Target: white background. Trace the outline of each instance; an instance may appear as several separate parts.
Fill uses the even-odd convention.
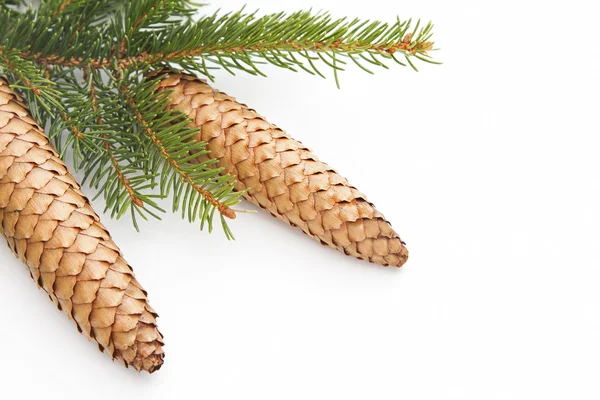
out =
[[[127,370],[96,350],[33,284],[24,268],[5,247],[0,249],[0,343],[0,398],[58,399],[404,399],[600,399],[600,227],[600,183],[599,134],[600,52],[597,15],[591,1],[438,1],[232,0],[213,3],[234,11],[245,3],[264,12],[313,8],[330,10],[334,14],[393,20],[396,15],[434,20],[438,66],[421,65],[421,73],[398,67],[370,76],[353,67],[342,75],[342,90],[336,90],[334,81],[268,68],[270,79],[220,74],[216,85],[251,106],[296,137],[368,195],[407,242],[412,256],[403,270],[379,267],[343,256],[263,213],[241,215],[231,224],[238,240],[229,243],[219,231],[210,235],[170,214],[164,221],[147,223],[137,235],[128,220],[104,220],[148,291],[166,341],[165,368],[151,376]]]

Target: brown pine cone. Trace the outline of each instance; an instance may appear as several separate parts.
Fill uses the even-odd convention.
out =
[[[305,147],[251,109],[229,96],[210,87],[205,81],[193,76],[174,74],[162,75],[158,90],[171,90],[172,108],[180,111],[189,117],[201,131],[195,140],[207,142],[211,157],[218,159],[220,167],[238,179],[237,190],[248,190],[245,198],[270,212],[273,216],[301,229],[310,236],[349,255],[387,266],[402,266],[408,258],[408,252],[400,238],[383,216],[366,197],[326,164],[320,161]],[[200,157],[198,161],[206,160]]]
[[[74,320],[79,330],[97,342],[100,349],[138,370],[155,371],[162,366],[164,354],[162,336],[155,325],[157,315],[148,303],[146,293],[135,279],[132,269],[126,262],[77,183],[20,98],[15,94],[4,80],[0,78],[0,226],[8,241],[9,246],[20,259],[27,264],[32,278],[46,291],[57,306]]]

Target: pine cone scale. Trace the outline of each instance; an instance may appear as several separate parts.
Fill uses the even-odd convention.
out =
[[[101,350],[137,369],[151,372],[161,367],[163,358],[162,337],[156,326],[156,315],[147,302],[146,295],[135,279],[132,271],[77,184],[41,129],[29,115],[26,107],[4,80],[0,79],[0,227],[7,238],[9,246],[27,265],[32,278],[46,291],[57,306],[74,320],[79,330],[97,342]]]
[[[220,167],[237,178],[236,190],[247,190],[245,198],[270,212],[273,216],[301,229],[307,234],[325,245],[333,247],[346,254],[384,265],[402,266],[407,260],[408,252],[403,243],[380,212],[355,188],[334,170],[314,156],[310,150],[246,106],[229,96],[210,87],[206,82],[195,77],[173,73],[162,77],[157,90],[171,90],[171,107],[184,113],[200,130],[196,139],[208,143],[209,156],[199,155],[197,162],[206,161],[208,157],[217,159]]]

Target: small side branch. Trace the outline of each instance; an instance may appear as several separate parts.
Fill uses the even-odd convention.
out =
[[[61,117],[66,123],[68,125],[69,129],[75,136],[80,141],[84,139],[84,136],[82,132],[78,127],[67,114],[67,113],[62,110],[58,110]]]
[[[134,23],[129,30],[127,35],[122,38],[119,50],[119,58],[122,59],[125,57],[126,51],[127,41],[127,37],[131,38],[136,33],[143,23],[148,17],[150,13],[151,14],[158,9],[163,8],[167,4],[167,0],[159,0],[159,4],[156,4],[150,7],[148,11],[142,13],[142,14]]]
[[[18,68],[15,67],[11,60],[6,54],[0,46],[0,55],[3,57],[5,65],[14,73],[16,77],[26,85],[36,96],[40,96],[42,92],[40,88],[36,87],[28,78],[20,73]]]
[[[121,91],[124,95],[127,102],[133,111],[136,119],[143,129],[145,134],[157,148],[160,152],[162,156],[181,177],[183,181],[187,183],[209,203],[213,206],[224,216],[231,219],[236,219],[236,214],[232,209],[223,203],[214,198],[212,194],[207,190],[201,187],[181,166],[170,152],[169,152],[145,119],[139,109],[128,88],[121,85]]]
[[[114,170],[119,180],[128,194],[132,203],[141,208],[144,208],[144,202],[137,196],[135,191],[131,185],[129,180],[122,170],[114,154],[114,150],[108,139],[108,135],[104,133],[103,138],[104,146]],[[99,108],[97,100],[96,87],[92,79],[90,89],[90,98],[92,102],[94,112],[98,112]],[[97,116],[96,121],[100,126],[103,122],[101,118]]]

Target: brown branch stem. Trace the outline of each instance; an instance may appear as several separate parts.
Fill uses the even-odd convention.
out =
[[[52,18],[54,18],[63,11],[64,11],[65,8],[71,4],[73,0],[64,0],[62,4],[56,9],[52,15]]]
[[[251,46],[236,46],[225,44],[205,46],[190,50],[166,53],[162,52],[151,53],[143,52],[137,56],[99,59],[86,59],[75,57],[66,58],[54,54],[44,55],[40,53],[25,52],[20,55],[25,58],[33,59],[37,62],[66,67],[77,67],[86,65],[95,69],[107,67],[114,65],[121,69],[138,64],[174,61],[192,57],[218,55],[233,53],[256,53],[275,50],[321,52],[333,51],[340,52],[347,52],[359,50],[392,54],[399,52],[410,54],[425,54],[432,49],[433,43],[429,42],[417,43],[412,40],[411,35],[406,35],[402,41],[392,44],[366,44],[359,42],[346,42],[339,40],[331,43],[321,42],[308,42],[284,41],[266,45],[262,43]]]

